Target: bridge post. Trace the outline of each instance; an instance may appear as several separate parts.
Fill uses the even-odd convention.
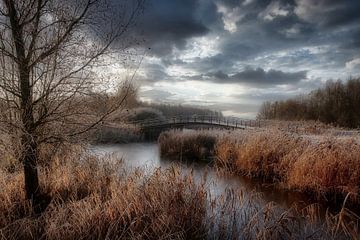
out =
[[[235,125],[236,125],[236,129],[238,124],[237,121],[237,119]]]

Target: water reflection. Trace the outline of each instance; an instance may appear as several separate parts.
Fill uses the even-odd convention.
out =
[[[192,172],[195,180],[200,182],[206,177],[205,183],[211,196],[218,196],[224,193],[227,189],[242,190],[250,195],[261,193],[263,203],[274,201],[284,208],[288,208],[292,206],[296,203],[299,207],[305,206],[311,203],[309,199],[303,194],[278,189],[271,185],[265,185],[262,183],[253,179],[249,179],[245,177],[235,176],[227,174],[220,174],[213,169],[208,163],[202,162],[189,162],[172,160],[161,158],[158,145],[155,143],[133,143],[129,144],[112,144],[91,146],[92,153],[98,155],[111,155],[124,160],[125,167],[129,170],[140,167],[140,168],[144,169],[146,174],[150,174],[157,168],[167,168],[175,164],[181,167],[183,174]]]

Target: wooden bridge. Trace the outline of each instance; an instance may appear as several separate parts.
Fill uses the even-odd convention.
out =
[[[196,127],[200,128],[207,127],[218,127],[230,129],[238,129],[255,128],[260,127],[260,121],[256,120],[243,119],[234,117],[205,116],[199,116],[195,115],[190,117],[179,117],[181,116],[166,118],[156,118],[143,120],[130,122],[138,127],[143,131],[154,129],[160,130],[172,128],[177,128]]]

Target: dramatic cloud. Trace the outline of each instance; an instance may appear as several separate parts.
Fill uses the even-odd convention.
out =
[[[259,14],[259,17],[262,18],[267,21],[273,21],[275,18],[288,16],[290,13],[290,6],[288,5],[280,5],[282,4],[278,1],[273,1],[268,5],[264,11]]]
[[[296,3],[295,13],[302,19],[308,22],[329,27],[341,25],[345,24],[350,23],[360,18],[359,11],[360,6],[360,2],[358,1],[345,0],[341,1],[335,0],[297,0]]]
[[[196,36],[200,36],[206,34],[208,31],[207,27],[202,23],[196,14],[196,12],[199,6],[199,2],[195,0],[151,0],[146,4],[144,15],[139,19],[138,26],[136,33],[144,38],[144,45],[151,48],[150,53],[161,56],[163,56],[171,53],[174,46],[180,49],[185,49],[187,39]]]
[[[254,69],[248,66],[246,69],[230,76],[220,71],[209,75],[214,77],[214,81],[221,83],[243,83],[249,85],[255,86],[262,85],[272,85],[293,84],[298,82],[301,80],[306,79],[306,71],[292,72],[285,72],[272,69],[266,71],[262,68],[258,68]]]
[[[360,58],[355,58],[351,60],[352,61],[346,62],[346,68],[351,70],[353,69],[360,68]]]
[[[360,72],[360,0],[180,0],[148,0],[145,9],[136,26],[130,32],[134,38],[146,55],[137,77],[145,91],[139,93],[146,99],[156,101],[168,101],[191,104],[203,104],[224,110],[228,114],[235,114],[243,116],[255,116],[261,101],[290,97],[308,92],[320,86],[328,79],[346,79],[350,76],[358,76]]]

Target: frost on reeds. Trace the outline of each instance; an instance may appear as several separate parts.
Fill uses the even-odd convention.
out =
[[[355,200],[360,192],[360,146],[358,142],[355,138],[341,138],[325,136],[319,138],[313,139],[298,135],[276,130],[267,130],[263,131],[249,131],[237,136],[235,135],[218,138],[215,147],[217,166],[226,166],[229,170],[239,174],[243,174],[252,177],[259,177],[277,183],[282,187],[311,193],[319,197],[326,197],[340,195],[344,198],[349,193],[351,193],[351,200]]]
[[[351,193],[350,202],[358,201],[357,197],[360,193],[360,144],[357,136],[343,137],[337,137],[329,134],[317,136],[293,133],[271,128],[267,129],[228,132],[212,131],[171,131],[162,133],[159,139],[160,151],[163,156],[169,156],[184,157],[196,160],[213,154],[216,166],[227,170],[233,173],[262,179],[268,182],[276,183],[279,187],[306,192],[320,198],[344,199],[347,194]]]

